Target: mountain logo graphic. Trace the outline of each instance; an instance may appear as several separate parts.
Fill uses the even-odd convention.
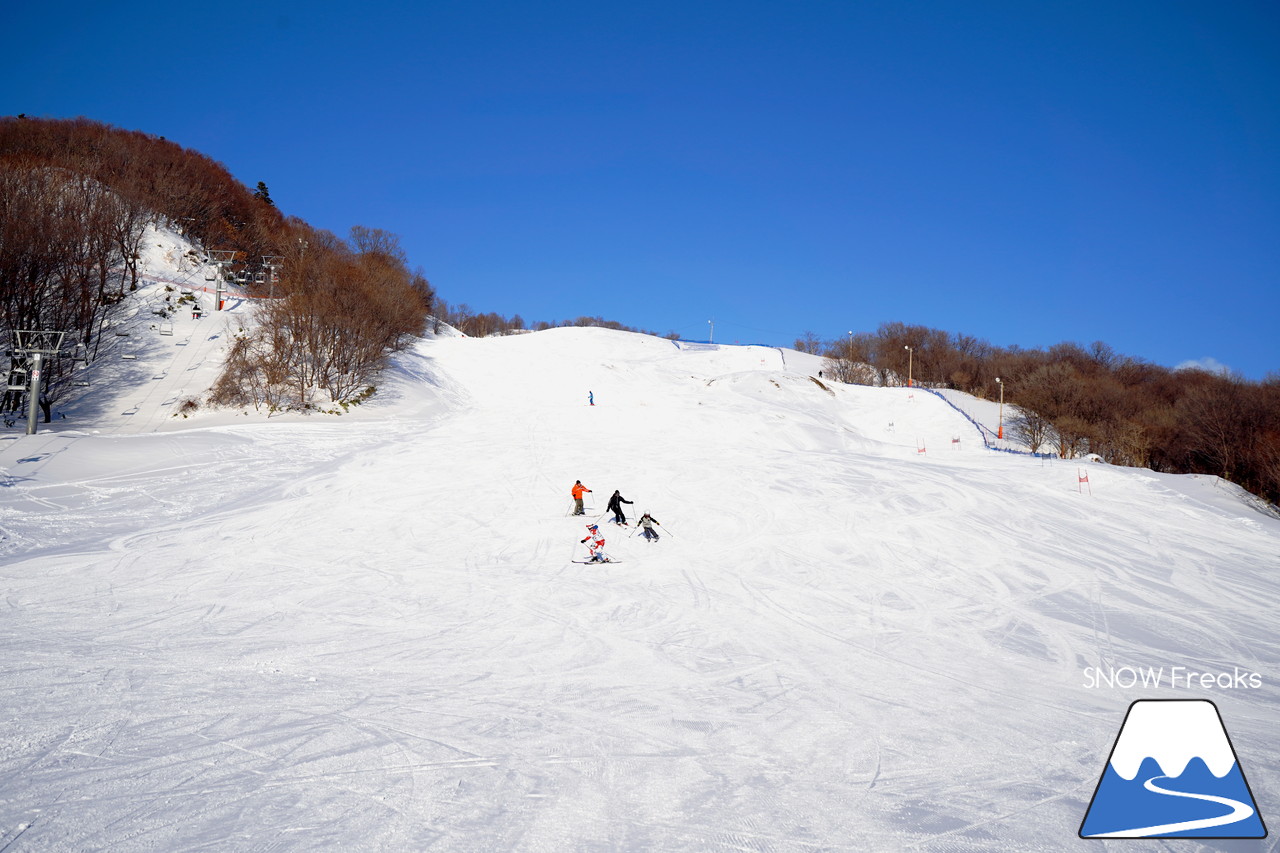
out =
[[[1139,700],[1131,703],[1078,834],[1083,838],[1264,838],[1268,834],[1215,703],[1207,700]]]

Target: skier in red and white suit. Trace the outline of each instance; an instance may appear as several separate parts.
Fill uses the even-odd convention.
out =
[[[587,525],[588,532],[588,536],[580,542],[587,545],[590,552],[590,561],[595,562],[606,562],[610,560],[603,550],[605,543],[605,539],[600,533],[598,525],[594,524]]]

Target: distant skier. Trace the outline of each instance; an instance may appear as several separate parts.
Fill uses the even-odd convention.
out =
[[[585,514],[583,494],[593,491],[583,486],[580,480],[576,480],[574,485],[571,490],[571,493],[575,503],[575,507],[573,515],[580,516]]]
[[[619,490],[615,490],[607,506],[607,510],[614,513],[613,523],[626,526],[627,522],[621,505],[624,503],[629,504],[635,503],[622,497]]]
[[[641,530],[642,537],[652,542],[656,542],[660,538],[653,526],[661,526],[659,522],[646,512],[639,518],[638,523]]]
[[[604,551],[605,540],[600,533],[598,525],[594,524],[587,525],[588,532],[588,536],[580,541],[583,544],[587,544],[590,554],[589,562],[608,562],[611,560]]]
[[[588,391],[589,405],[594,407],[594,396],[592,391]]]

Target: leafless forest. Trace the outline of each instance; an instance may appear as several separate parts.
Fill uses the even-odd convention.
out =
[[[320,402],[345,403],[367,394],[387,356],[422,332],[433,309],[434,292],[422,274],[411,270],[394,234],[357,226],[345,240],[278,212],[264,183],[251,192],[219,163],[162,138],[84,119],[50,120],[8,117],[0,119],[0,309],[4,330],[51,329],[66,331],[91,360],[108,319],[139,280],[139,245],[149,223],[177,230],[206,251],[219,251],[244,269],[260,267],[265,256],[280,259],[279,279],[271,284],[276,298],[263,303],[261,322],[234,342],[226,370],[212,393],[214,403],[302,409]],[[45,411],[64,394],[72,361],[55,360],[41,402]],[[12,409],[17,395],[9,393],[4,404]]]
[[[1093,452],[1108,462],[1176,473],[1216,474],[1274,502],[1280,501],[1280,373],[1260,383],[1196,369],[1174,370],[1118,354],[1102,341],[1086,346],[1065,342],[1043,350],[995,346],[973,337],[899,323],[885,323],[875,331],[825,343],[808,333],[795,342],[798,349],[826,355],[832,378],[859,384],[905,384],[909,374],[919,384],[960,390],[988,399],[998,399],[1002,383],[1005,403],[1012,409],[1007,420],[1013,436],[1030,446],[1069,457]]]

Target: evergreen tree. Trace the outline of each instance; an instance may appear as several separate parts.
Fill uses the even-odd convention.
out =
[[[268,188],[264,181],[258,181],[256,189],[253,194],[254,198],[264,202],[273,207],[275,206],[273,201],[270,197]]]

